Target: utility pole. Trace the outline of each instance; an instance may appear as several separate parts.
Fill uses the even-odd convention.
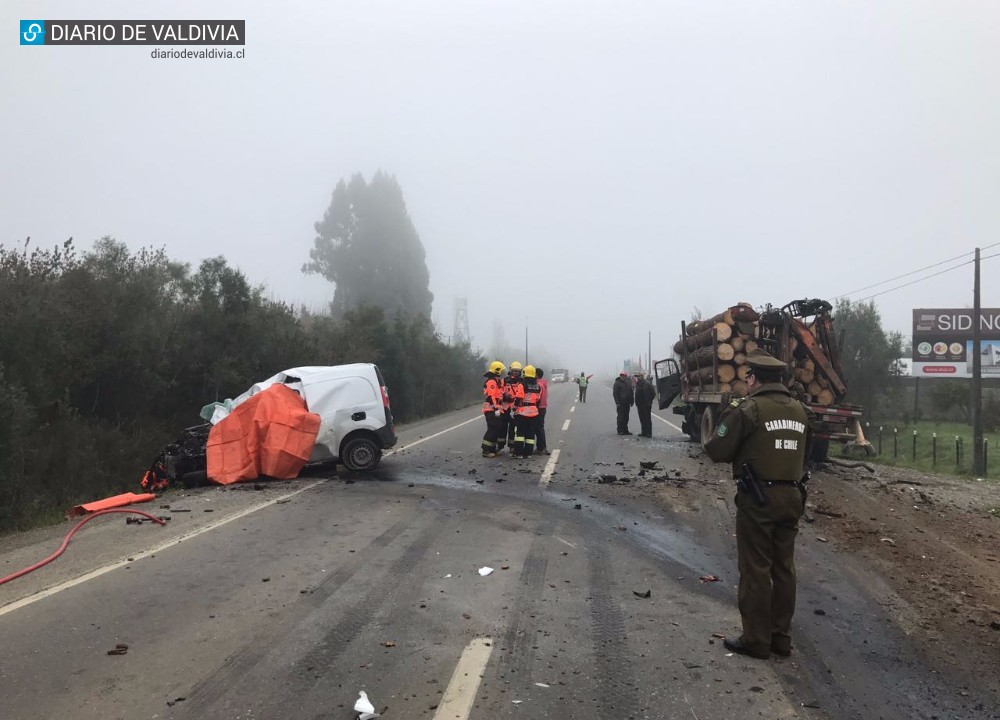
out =
[[[972,471],[976,476],[982,477],[984,471],[982,413],[981,360],[980,275],[980,250],[977,246],[975,250],[974,281],[973,336],[972,349],[973,354],[972,375],[973,453]]]

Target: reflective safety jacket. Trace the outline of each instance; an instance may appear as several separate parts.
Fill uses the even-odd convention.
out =
[[[512,410],[524,396],[523,378],[508,375],[504,383],[504,410]]]
[[[515,414],[524,417],[537,417],[539,414],[539,405],[541,398],[541,389],[536,380],[532,378],[524,378],[521,385],[522,393],[520,400],[515,410]]]
[[[484,399],[482,410],[485,413],[491,413],[497,410],[504,411],[504,382],[502,378],[487,372],[485,376],[487,378],[484,384]]]

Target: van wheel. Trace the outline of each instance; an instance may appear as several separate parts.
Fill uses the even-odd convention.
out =
[[[366,471],[374,469],[378,464],[381,458],[381,451],[374,441],[366,437],[357,437],[347,441],[343,447],[341,455],[341,460],[348,469],[354,471]]]

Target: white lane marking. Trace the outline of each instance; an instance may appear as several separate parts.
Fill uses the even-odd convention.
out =
[[[548,484],[555,469],[561,449],[554,449],[541,475],[540,484],[544,485]]]
[[[137,561],[143,558],[163,551],[180,543],[247,516],[262,509],[286,500],[314,487],[325,481],[317,480],[302,488],[251,507],[225,518],[144,551],[128,555],[131,559],[115,562],[96,569],[78,577],[64,582],[29,596],[0,607],[1,616],[103,575],[111,571]]]
[[[413,447],[468,424],[481,420],[482,414],[451,427],[398,448],[395,448],[383,453],[383,458]]]
[[[567,419],[563,425],[562,427],[562,431],[567,431],[570,425],[571,419]]]
[[[575,411],[575,407],[576,407],[575,405],[571,407],[570,411],[571,413]]]
[[[653,417],[655,417],[670,426],[675,429],[679,432],[683,433],[682,428],[663,418],[656,414],[652,414]]]
[[[467,720],[471,712],[481,680],[493,648],[492,638],[474,638],[463,651],[447,688],[433,716],[434,720]]]
[[[553,536],[555,539],[573,548],[577,548],[577,545],[574,544],[558,536]]]

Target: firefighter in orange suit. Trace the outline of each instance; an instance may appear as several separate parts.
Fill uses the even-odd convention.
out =
[[[512,456],[518,458],[526,458],[534,453],[536,440],[535,435],[539,414],[539,405],[541,394],[541,388],[537,381],[535,367],[528,365],[523,369],[522,393],[514,409],[514,441],[512,449]]]
[[[502,435],[502,439],[498,441],[498,452],[503,449],[505,443],[509,446],[513,454],[514,434],[514,409],[519,399],[523,396],[522,373],[522,363],[515,361],[510,364],[508,373],[504,381],[504,431]]]
[[[502,362],[495,361],[490,364],[488,371],[484,376],[484,399],[482,408],[487,428],[482,440],[482,453],[484,457],[496,457],[497,453],[503,446],[498,444],[500,437],[505,435],[506,429],[503,417],[505,411],[504,406],[504,384],[503,375],[505,368]]]

